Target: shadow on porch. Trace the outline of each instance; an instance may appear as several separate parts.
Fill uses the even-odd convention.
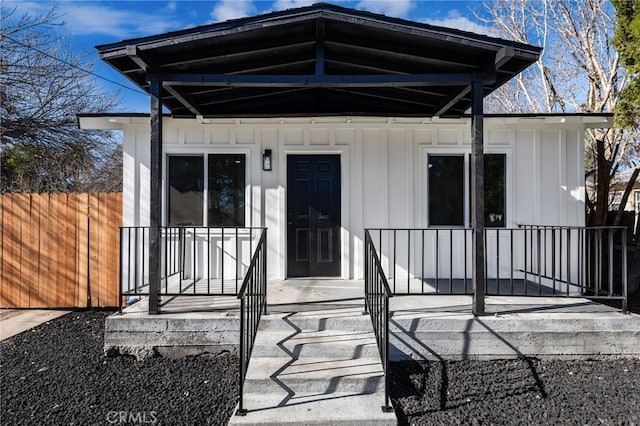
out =
[[[587,299],[575,298],[503,296],[486,297],[486,316],[474,316],[471,312],[471,295],[431,295],[394,296],[390,300],[391,359],[413,358],[418,359],[446,359],[536,356],[584,357],[606,355],[640,354],[640,315],[622,314],[619,310]],[[239,337],[239,303],[236,296],[164,296],[162,313],[158,315],[148,314],[147,297],[125,308],[122,314],[115,314],[108,318],[105,333],[105,351],[117,351],[141,357],[159,353],[180,355],[227,350],[235,351]],[[295,279],[283,281],[269,281],[267,295],[268,317],[293,313],[310,318],[319,313],[333,312],[330,319],[318,324],[318,328],[330,329],[343,316],[350,316],[364,309],[364,284],[362,280]]]

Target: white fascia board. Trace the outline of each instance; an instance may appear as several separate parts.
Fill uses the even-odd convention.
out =
[[[457,118],[431,117],[393,117],[371,116],[307,116],[305,117],[267,117],[245,118],[174,118],[165,117],[165,124],[176,124],[192,122],[205,125],[228,124],[326,124],[365,124],[410,125],[443,124],[453,125],[468,124],[472,121],[468,116]],[[485,116],[485,125],[510,126],[523,126],[530,127],[554,125],[567,125],[585,128],[613,127],[613,117],[604,115],[543,115],[537,116],[533,115],[521,116],[515,114],[502,116]],[[79,116],[80,129],[96,129],[111,130],[122,129],[128,125],[149,123],[149,116],[108,115],[110,116]]]
[[[126,126],[134,124],[149,124],[149,117],[116,116],[111,115],[107,116],[78,116],[79,125],[81,129],[112,130],[123,130]]]
[[[594,115],[575,115],[570,114],[566,115],[541,115],[537,116],[533,115],[519,116],[517,115],[493,117],[485,117],[486,124],[493,124],[507,126],[514,125],[519,126],[532,127],[554,125],[563,125],[576,126],[584,128],[608,128],[613,127],[613,116],[593,114]]]

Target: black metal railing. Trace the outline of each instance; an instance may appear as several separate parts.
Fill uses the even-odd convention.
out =
[[[253,254],[264,229],[259,227],[211,227],[160,227],[161,267],[161,277],[157,293],[161,296],[212,295],[237,295],[249,267]],[[149,295],[149,226],[144,226],[120,227],[120,301],[125,297],[137,297]]]
[[[627,295],[627,231],[625,227],[581,227],[522,225],[517,228],[485,228],[485,286],[487,295],[523,296],[586,297],[596,299],[621,300],[622,309],[626,311]],[[397,229],[380,228],[367,230],[380,259],[381,265],[388,279],[392,293],[396,295],[444,294],[449,295],[473,294],[472,281],[472,229],[464,228]]]
[[[389,392],[390,387],[389,356],[389,299],[392,295],[384,272],[374,245],[371,238],[369,231],[365,229],[365,309],[369,314],[372,322],[373,328],[383,367],[384,374],[385,404],[382,409],[387,412],[393,411],[390,401]]]
[[[266,244],[267,232],[264,228],[238,295],[240,302],[240,330],[239,353],[239,407],[235,414],[242,416],[247,414],[247,410],[244,406],[243,398],[244,392],[244,383],[261,316],[267,310],[267,249]]]
[[[542,293],[541,288],[543,287],[554,295],[572,296],[572,292],[579,296],[594,299],[606,299],[621,300],[622,310],[626,312],[628,291],[627,248],[627,228],[623,226],[591,227],[548,226],[542,225],[520,225],[519,229],[524,231],[524,267],[520,272],[525,275],[525,280],[531,275],[537,284],[538,294]]]

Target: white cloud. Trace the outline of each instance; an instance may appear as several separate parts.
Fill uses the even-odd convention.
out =
[[[318,2],[317,1],[311,0],[276,0],[271,8],[274,10],[282,10],[308,6]]]
[[[165,9],[170,12],[174,12],[176,10],[177,6],[176,2],[175,1],[171,1],[166,5]]]
[[[210,15],[215,22],[220,22],[248,16],[254,12],[255,8],[251,0],[220,0],[213,9]]]
[[[362,0],[356,5],[356,9],[364,9],[376,13],[380,13],[388,16],[397,17],[406,17],[415,6],[414,0]]]
[[[6,10],[11,10],[16,9],[12,17],[16,18],[25,14],[34,15],[32,16],[45,14],[51,9],[53,5],[47,2],[25,1],[6,0],[0,2]]]
[[[494,28],[482,25],[475,22],[466,17],[460,15],[460,13],[456,10],[451,10],[445,18],[437,19],[425,19],[421,21],[431,25],[457,29],[464,31],[492,36],[497,36],[497,32]]]
[[[106,35],[116,38],[130,38],[139,36],[156,34],[183,28],[184,24],[176,19],[171,19],[168,15],[177,5],[173,2],[167,3],[166,7],[158,9],[157,13],[141,11],[137,8],[125,9],[120,2],[120,7],[89,2],[69,2],[63,1],[56,4],[56,12],[59,17],[57,21],[64,22],[71,34],[78,35],[86,35],[97,34]],[[20,14],[27,13],[33,15],[45,13],[51,9],[54,3],[33,1],[35,2],[11,2],[16,5],[16,13]]]
[[[124,38],[139,35],[157,34],[181,28],[182,24],[175,20],[167,19],[165,14],[156,15],[149,13],[143,13],[138,10],[113,9],[105,6],[92,4],[79,4],[67,5],[61,2],[60,9],[73,34],[102,34]]]

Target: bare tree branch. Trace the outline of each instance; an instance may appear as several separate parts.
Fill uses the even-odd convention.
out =
[[[486,19],[479,18],[486,24],[494,27],[500,36],[522,42],[543,46],[543,53],[536,64],[493,93],[487,100],[487,112],[576,112],[605,113],[614,111],[621,90],[627,81],[625,72],[620,65],[620,56],[611,45],[616,23],[613,8],[608,0],[559,0],[555,1],[503,0],[490,0],[485,3]],[[588,223],[592,225],[605,225],[607,220],[611,182],[620,169],[637,164],[639,151],[637,133],[615,129],[589,129],[586,134],[585,159],[586,177],[594,178],[595,192],[587,193]]]
[[[45,14],[16,16],[15,9],[0,7],[0,150],[1,157],[0,192],[100,191],[100,185],[95,180],[96,170],[104,167],[105,160],[120,151],[109,132],[80,130],[77,125],[77,114],[86,111],[105,112],[117,105],[118,96],[103,89],[91,72],[94,64],[83,57],[73,54],[70,42],[55,29],[62,24],[54,8]]]

